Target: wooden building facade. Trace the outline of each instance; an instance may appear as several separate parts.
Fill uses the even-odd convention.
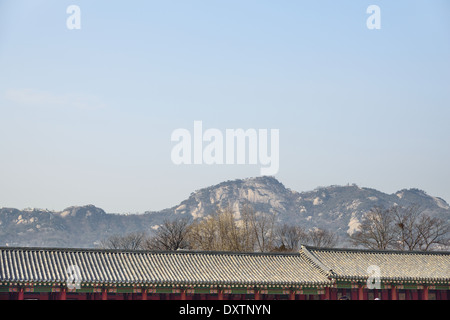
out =
[[[37,248],[18,248],[6,247],[0,248],[0,300],[24,300],[28,299],[51,300],[267,300],[275,299],[296,300],[335,300],[339,299],[360,300],[450,300],[450,252],[412,252],[317,248],[303,246],[299,252],[290,254],[272,253],[194,252],[190,251],[160,252],[85,249]]]

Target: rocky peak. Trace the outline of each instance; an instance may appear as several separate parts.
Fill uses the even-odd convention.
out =
[[[94,205],[87,205],[83,206],[76,206],[68,207],[58,214],[63,218],[68,217],[77,217],[79,218],[93,216],[97,216],[106,214],[103,209],[95,207]]]
[[[194,219],[199,218],[214,212],[219,208],[231,207],[239,217],[239,208],[244,204],[251,204],[257,208],[264,207],[264,211],[269,211],[274,212],[274,209],[284,209],[283,204],[292,200],[293,192],[285,188],[283,184],[273,177],[265,176],[252,178],[240,179],[230,181],[226,181],[213,186],[202,189],[192,193],[190,197],[178,206],[173,209],[176,214],[184,214],[189,213]]]

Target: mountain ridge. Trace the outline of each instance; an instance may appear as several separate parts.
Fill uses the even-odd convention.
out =
[[[242,205],[248,204],[258,211],[277,215],[278,223],[298,224],[307,229],[320,228],[330,230],[338,234],[340,239],[340,246],[346,245],[347,236],[356,230],[364,214],[375,206],[390,207],[394,205],[406,206],[417,205],[426,213],[446,220],[450,220],[450,205],[441,198],[428,195],[425,191],[416,188],[400,190],[392,194],[384,193],[375,189],[360,187],[354,184],[343,186],[335,185],[317,188],[309,191],[299,192],[287,188],[274,177],[259,177],[224,181],[220,183],[194,191],[189,197],[173,207],[157,211],[149,211],[139,214],[127,214],[107,213],[102,209],[92,205],[66,207],[63,211],[53,211],[41,209],[30,209],[0,208],[0,246],[68,247],[93,248],[102,240],[112,235],[143,231],[151,234],[164,220],[185,217],[192,220],[201,218],[213,213],[219,208],[232,207],[238,219]]]

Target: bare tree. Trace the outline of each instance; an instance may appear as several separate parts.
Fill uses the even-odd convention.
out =
[[[450,239],[448,236],[450,229],[450,225],[443,220],[438,218],[434,218],[427,215],[422,215],[419,221],[417,226],[418,232],[421,238],[420,249],[426,251],[431,250],[435,247],[441,246],[444,248],[448,248],[450,245]]]
[[[165,220],[161,226],[157,229],[156,234],[145,242],[145,249],[154,250],[165,250],[169,251],[181,249],[185,249],[189,248],[188,238],[189,228],[189,221],[186,217],[182,219],[172,220]]]
[[[218,244],[224,251],[245,251],[243,244],[243,234],[240,229],[238,225],[233,212],[229,207],[225,209],[220,209],[216,216],[217,222]]]
[[[308,239],[308,236],[304,229],[299,226],[293,225],[283,224],[276,229],[275,243],[276,251],[281,251],[294,252],[299,250],[302,243],[307,243]]]
[[[350,237],[352,243],[357,246],[361,245],[366,248],[378,250],[384,250],[390,247],[395,240],[394,229],[393,223],[394,219],[390,209],[384,209],[380,207],[374,207],[365,215],[359,227],[359,230],[352,234]]]
[[[123,237],[123,243],[122,245],[124,249],[131,250],[138,250],[142,249],[142,247],[146,238],[146,237],[144,232],[134,232],[136,233],[131,233]]]
[[[419,231],[418,225],[418,221],[420,216],[420,210],[418,206],[414,205],[407,208],[403,208],[399,206],[396,206],[390,209],[391,214],[393,215],[394,221],[395,226],[393,230],[395,234],[396,239],[393,244],[393,247],[400,250],[415,250],[421,246],[422,237]]]
[[[112,249],[135,250],[139,250],[143,249],[143,247],[146,237],[144,232],[136,232],[128,234],[122,236],[120,235],[114,235],[100,243],[100,247],[106,249]]]
[[[275,216],[263,213],[256,212],[250,205],[244,205],[237,216],[230,206],[223,209],[218,209],[215,214],[194,222],[191,227],[189,237],[192,248],[203,250],[232,251],[243,252],[255,251],[266,252],[273,250],[274,246],[275,232]]]
[[[216,222],[216,218],[212,216],[208,216],[200,220],[199,219],[192,223],[188,237],[191,248],[196,250],[211,251],[219,250],[218,247],[218,238]]]
[[[449,241],[448,234],[450,230],[448,223],[442,219],[430,216],[422,212],[416,204],[405,208],[398,206],[387,209],[376,207],[367,213],[358,231],[351,236],[352,243],[357,246],[361,246],[372,249],[388,249],[392,248],[400,250],[421,250],[425,251],[429,250],[433,250],[440,247],[445,248],[449,247]]]
[[[338,237],[335,233],[328,230],[320,229],[321,228],[316,228],[312,230],[310,230],[307,234],[307,244],[318,247],[334,247],[338,241]]]
[[[240,211],[240,218],[237,222],[242,234],[242,244],[244,249],[249,252],[255,250],[255,233],[253,229],[251,221],[250,216],[255,213],[254,209],[248,205],[244,205]]]
[[[247,221],[248,221],[249,229],[254,238],[254,242],[255,250],[261,252],[268,252],[274,250],[275,230],[275,215],[271,214],[257,212],[250,207],[251,206],[246,206],[242,214],[242,218]]]
[[[105,249],[122,249],[122,237],[119,235],[114,235],[102,241],[101,241],[99,245],[100,248]]]
[[[230,207],[223,209],[218,209],[216,213],[194,222],[191,227],[189,237],[192,248],[202,250],[225,251],[235,251],[237,252],[252,251],[254,246],[253,235],[249,228],[250,224],[245,213],[242,215],[241,219],[237,219],[233,211]]]

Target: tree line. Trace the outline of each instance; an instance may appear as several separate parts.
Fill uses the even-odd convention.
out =
[[[100,248],[111,249],[142,250],[161,250],[166,251],[181,250],[248,252],[294,252],[299,250],[302,244],[320,247],[332,247],[337,244],[338,238],[334,232],[318,228],[310,230],[306,230],[298,225],[279,224],[276,219],[276,215],[258,212],[248,205],[242,208],[237,216],[231,208],[219,209],[214,214],[192,221],[186,218],[182,218],[164,221],[152,235],[148,236],[143,232],[137,232],[124,235],[116,235],[100,242]]]
[[[408,207],[394,206],[388,209],[378,206],[371,209],[364,217],[357,231],[350,236],[351,243],[355,246],[359,246],[370,249],[381,250],[394,249],[392,250],[423,251],[427,251],[439,249],[448,249],[450,245],[450,239],[448,235],[450,230],[448,222],[442,219],[431,216],[422,211],[418,205],[412,205]]]
[[[335,247],[338,243],[339,238],[334,232],[318,228],[307,230],[298,225],[284,224],[278,223],[275,215],[255,211],[251,206],[246,205],[239,211],[238,216],[231,208],[219,209],[214,214],[192,221],[186,218],[166,220],[150,237],[143,232],[137,232],[124,235],[116,235],[102,241],[99,247],[108,249],[145,250],[169,251],[178,250],[248,252],[297,252],[301,245],[309,245],[317,247]],[[365,214],[356,232],[350,235],[348,239],[350,244],[355,247],[377,250],[417,250],[424,251],[444,249],[448,249],[450,244],[448,223],[442,219],[432,217],[421,211],[419,206],[414,205],[407,207],[395,206],[387,209],[380,207],[374,207]]]

